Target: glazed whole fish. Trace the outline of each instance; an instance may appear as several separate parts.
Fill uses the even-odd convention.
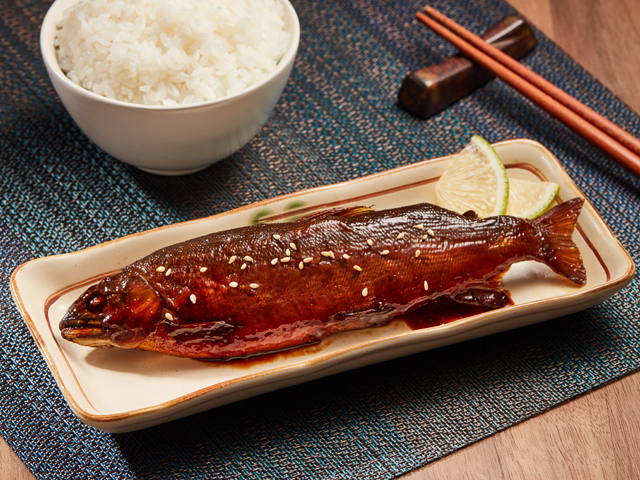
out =
[[[132,348],[201,359],[233,359],[283,350],[317,342],[331,333],[379,325],[443,296],[464,304],[498,308],[510,304],[500,279],[514,262],[536,259],[577,285],[586,284],[586,273],[579,250],[571,239],[584,200],[578,198],[560,204],[533,221],[507,216],[479,218],[472,212],[461,215],[428,203],[380,211],[359,207],[328,210],[285,223],[260,224],[215,233],[158,250],[89,288],[70,308],[59,324],[63,338],[87,346]]]

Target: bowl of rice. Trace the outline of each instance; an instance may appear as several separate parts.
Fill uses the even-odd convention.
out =
[[[293,66],[299,42],[300,28],[296,13],[288,0],[57,0],[47,12],[41,30],[41,52],[52,83],[66,109],[83,132],[99,147],[114,157],[147,172],[166,175],[180,175],[196,172],[235,153],[250,141],[264,126],[283,92]]]

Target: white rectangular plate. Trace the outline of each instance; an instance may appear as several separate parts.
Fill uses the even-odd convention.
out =
[[[61,338],[58,323],[69,306],[89,284],[162,247],[216,231],[247,225],[258,217],[275,220],[303,212],[341,205],[365,205],[380,209],[423,202],[435,202],[435,183],[451,160],[450,156],[415,164],[344,183],[300,192],[255,204],[208,218],[167,226],[133,235],[77,252],[32,260],[18,267],[12,275],[11,286],[13,297],[43,356],[74,413],[85,423],[110,432],[137,430],[252,396],[347,370],[566,315],[600,303],[628,284],[636,271],[632,260],[589,202],[585,203],[574,238],[583,256],[589,281],[584,287],[576,287],[535,261],[515,264],[503,280],[514,301],[513,306],[457,320],[447,324],[420,330],[410,330],[403,321],[395,321],[385,326],[341,333],[331,336],[318,345],[247,361],[220,363],[209,363],[146,352],[118,349],[95,349],[68,342]],[[511,140],[494,145],[512,178],[553,181],[561,185],[560,198],[564,200],[583,195],[564,171],[555,157],[540,144],[527,140]]]

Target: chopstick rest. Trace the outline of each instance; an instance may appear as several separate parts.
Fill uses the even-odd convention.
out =
[[[440,64],[426,67],[412,72],[405,77],[398,94],[398,100],[401,106],[410,113],[421,118],[426,119],[440,112],[479,87],[494,77],[492,73],[480,65],[471,61],[463,55],[456,54]],[[511,15],[503,19],[487,31],[482,37],[491,45],[510,56],[517,59],[521,58],[532,50],[537,42],[534,32],[526,22],[515,15]]]

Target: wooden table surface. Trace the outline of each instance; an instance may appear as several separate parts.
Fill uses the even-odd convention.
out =
[[[640,479],[640,372],[636,372],[472,445],[432,463],[403,477],[407,480],[416,480],[428,478],[446,479],[588,479]],[[636,112],[640,113],[640,0],[506,0],[524,16]],[[33,476],[6,443],[0,437],[0,479],[31,480]]]

